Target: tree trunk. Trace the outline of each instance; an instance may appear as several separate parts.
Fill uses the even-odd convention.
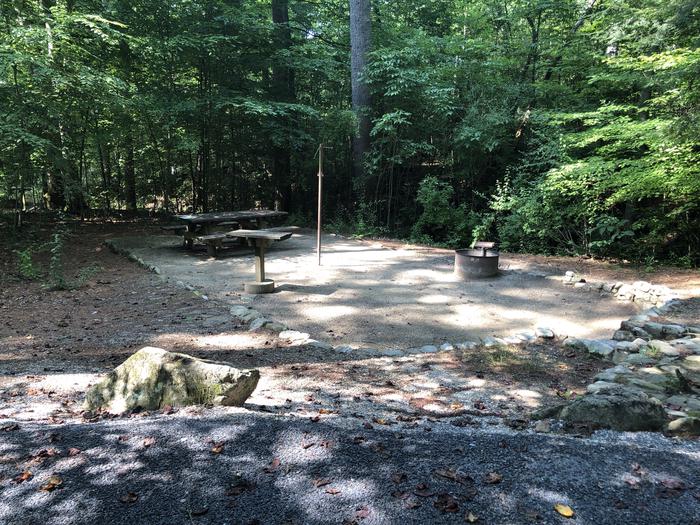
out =
[[[370,0],[350,0],[350,30],[351,52],[351,75],[352,107],[358,121],[359,129],[353,140],[353,164],[354,178],[359,178],[365,184],[364,158],[369,149],[370,143],[370,120],[369,116],[370,100],[370,94],[368,86],[361,78],[367,64],[370,47],[371,30],[370,13]]]
[[[125,197],[127,210],[134,211],[137,209],[136,184],[135,171],[134,152],[133,141],[130,132],[128,133],[126,143],[126,154],[124,166]]]
[[[289,119],[282,116],[279,120],[278,125],[285,129],[285,140],[283,144],[274,144],[272,150],[273,157],[272,170],[274,193],[274,209],[289,209],[291,197],[291,147],[288,133]],[[282,62],[285,58],[278,57],[273,66],[272,73],[271,91],[274,100],[280,102],[293,102],[295,98],[294,85],[294,72],[287,64]],[[275,28],[275,39],[277,49],[281,51],[290,49],[292,44],[289,20],[288,0],[272,0],[272,18]]]

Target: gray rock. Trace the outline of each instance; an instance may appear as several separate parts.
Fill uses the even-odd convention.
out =
[[[642,292],[647,292],[651,289],[652,285],[650,283],[643,281],[637,281],[633,283],[633,287],[638,290]]]
[[[277,322],[268,322],[270,323],[266,324],[265,328],[273,332],[279,333],[284,331],[288,329],[287,328],[284,324]]]
[[[675,395],[666,399],[667,404],[681,407],[681,409],[700,413],[700,397],[696,396],[686,395]]]
[[[618,364],[624,362],[630,354],[629,352],[622,350],[620,350],[616,348],[613,353],[612,355],[612,359],[613,363]]]
[[[619,330],[615,331],[612,338],[617,341],[633,341],[635,338],[631,331],[623,330]]]
[[[626,365],[639,366],[644,366],[654,364],[656,360],[642,353],[635,354],[631,354],[626,358],[624,362]]]
[[[586,395],[576,399],[561,410],[560,417],[569,424],[587,424],[597,427],[609,428],[622,431],[633,431],[660,430],[666,422],[666,415],[662,405],[659,401],[644,394],[630,389],[616,387],[615,388],[601,389],[595,393]]]
[[[547,327],[538,327],[535,329],[535,333],[538,337],[546,339],[551,339],[555,337],[554,331]]]
[[[663,324],[662,327],[662,334],[666,336],[675,337],[680,337],[686,332],[686,328],[684,326],[675,324]]]
[[[311,347],[314,348],[322,350],[333,350],[333,346],[330,344],[325,342],[319,341],[313,339],[309,339],[305,341],[306,345]]]
[[[684,417],[671,421],[668,425],[667,429],[669,433],[676,435],[696,436],[700,436],[700,418],[694,417]]]
[[[309,334],[293,330],[286,330],[279,333],[279,338],[287,340],[293,342],[303,342],[309,340]]]
[[[531,342],[537,339],[537,336],[534,331],[528,331],[530,330],[526,331],[515,334],[515,336],[524,342]]]
[[[646,340],[651,339],[652,335],[645,330],[645,329],[637,327],[633,327],[632,330],[631,330],[635,337],[644,339]]]
[[[457,348],[460,350],[473,350],[475,349],[479,346],[477,342],[471,341],[465,341],[457,344]]]
[[[605,357],[611,357],[612,353],[614,352],[614,348],[610,345],[601,341],[595,340],[584,340],[585,347],[589,353],[596,356]]]
[[[591,286],[589,283],[585,282],[575,282],[573,286],[578,289],[582,289],[584,291],[589,291],[591,290]]]
[[[648,343],[647,349],[643,352],[652,356],[657,355],[662,355],[668,357],[676,357],[680,355],[680,351],[667,342],[659,340],[653,340]]]
[[[602,371],[595,376],[595,381],[604,381],[614,383],[624,382],[624,380],[620,381],[622,377],[632,375],[632,370],[625,365],[621,364],[616,366]]]
[[[489,336],[485,336],[487,337],[482,338],[482,342],[483,346],[488,348],[498,346],[502,345],[501,344],[501,342],[496,338]]]
[[[347,345],[340,345],[335,347],[334,346],[334,350],[339,353],[348,354],[353,352],[353,348],[351,346]]]
[[[405,352],[400,349],[395,348],[393,349],[388,349],[380,350],[380,354],[383,356],[388,357],[401,357],[405,355]]]
[[[441,344],[439,348],[441,352],[442,351],[451,351],[455,349],[453,345],[450,343],[446,343],[448,342]]]
[[[422,353],[434,353],[438,351],[437,347],[433,345],[426,345],[422,347],[418,350]]]
[[[258,331],[265,327],[270,323],[270,320],[263,317],[259,317],[254,319],[253,320],[250,324],[248,330],[252,332]]]
[[[256,388],[260,376],[258,370],[241,370],[224,363],[198,359],[185,354],[173,353],[154,347],[145,347],[134,354],[87,391],[84,406],[86,410],[104,409],[115,414],[138,408],[149,410],[159,409],[167,405],[174,406],[182,406],[198,404],[210,404],[230,406],[241,406]]]
[[[261,313],[256,310],[252,309],[249,309],[248,312],[241,316],[240,317],[243,321],[248,322],[250,322],[260,317],[263,317]]]
[[[635,342],[631,341],[618,341],[614,347],[616,351],[622,351],[630,353],[635,353],[639,351],[639,346]]]
[[[231,315],[236,317],[240,317],[247,314],[250,310],[250,308],[246,306],[238,305],[230,308],[230,313]]]
[[[648,333],[655,337],[660,337],[663,332],[663,326],[661,323],[653,322],[648,322],[643,325],[643,329]]]
[[[564,341],[564,346],[576,350],[587,350],[586,345],[584,340],[570,337]]]

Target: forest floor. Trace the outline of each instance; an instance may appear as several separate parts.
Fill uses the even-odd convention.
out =
[[[577,523],[668,523],[696,523],[688,518],[698,509],[700,445],[651,434],[596,433],[591,437],[535,433],[527,426],[526,413],[582,391],[604,364],[563,348],[558,341],[533,344],[509,353],[486,349],[463,360],[449,353],[366,359],[284,342],[268,332],[250,332],[231,317],[228,306],[241,300],[233,289],[206,301],[164,277],[149,272],[104,248],[105,239],[136,232],[153,235],[157,227],[129,224],[87,224],[76,226],[66,248],[64,266],[74,272],[93,264],[101,268],[81,289],[49,292],[38,282],[18,278],[15,253],[4,251],[0,261],[0,523],[91,523],[107,519],[111,523],[468,523],[470,513],[485,523],[557,523],[562,519],[551,506],[562,502],[575,508]],[[82,413],[81,402],[86,388],[140,347],[149,345],[260,369],[262,381],[243,409],[193,407],[172,412],[101,419]],[[668,268],[643,276],[631,269],[585,260],[507,255],[508,263],[559,271],[574,269],[601,280],[647,280],[692,293],[700,284],[697,273]],[[64,481],[57,491],[39,491],[54,472]],[[700,304],[689,302],[683,318],[697,319]],[[225,442],[223,452],[212,453],[212,442]],[[37,241],[46,241],[50,228],[37,232]],[[31,480],[17,481],[23,472],[31,472]]]

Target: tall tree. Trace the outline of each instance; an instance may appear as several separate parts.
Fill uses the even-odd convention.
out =
[[[364,164],[365,156],[370,146],[370,133],[371,127],[369,111],[371,102],[369,88],[363,76],[367,65],[371,42],[371,11],[370,0],[350,0],[350,31],[351,53],[351,77],[352,107],[358,122],[358,132],[353,139],[353,167],[355,176],[364,182],[365,176]]]
[[[274,101],[285,103],[294,102],[294,71],[289,65],[289,53],[292,43],[289,21],[289,9],[288,0],[272,0],[272,19],[274,26],[274,37],[277,54],[272,69],[271,90]],[[274,199],[274,205],[276,209],[289,209],[291,194],[291,147],[288,129],[288,118],[283,114],[278,120],[280,132],[273,146],[273,163],[272,167]]]

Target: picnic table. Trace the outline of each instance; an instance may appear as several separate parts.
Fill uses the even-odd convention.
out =
[[[186,229],[183,233],[183,239],[185,246],[189,249],[193,248],[194,239],[210,234],[218,228],[224,227],[237,226],[241,228],[255,229],[264,228],[268,222],[281,219],[287,216],[287,212],[271,210],[246,210],[244,211],[212,212],[207,213],[176,215],[175,217],[185,225]]]

